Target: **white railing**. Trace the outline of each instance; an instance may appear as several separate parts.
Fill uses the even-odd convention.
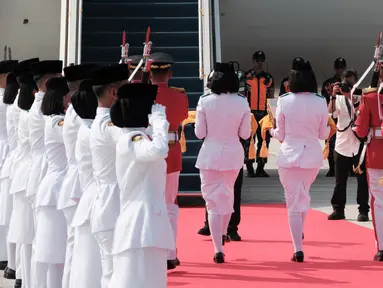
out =
[[[199,26],[198,30],[199,36],[199,77],[202,81],[204,78],[204,74],[203,65],[204,61],[203,47],[203,10],[202,11],[203,4],[203,0],[198,0],[198,16]]]

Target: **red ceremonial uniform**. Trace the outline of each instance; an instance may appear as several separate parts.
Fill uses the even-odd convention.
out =
[[[178,88],[170,87],[165,83],[155,83],[158,87],[156,102],[166,107],[166,111],[167,119],[169,123],[169,134],[174,133],[178,135],[179,127],[184,120],[188,118],[188,98],[186,94],[183,89]],[[181,146],[179,142],[172,143],[170,140],[169,147],[168,157],[166,158],[167,166],[167,174],[178,172],[182,170],[182,155]]]
[[[375,88],[364,89],[359,111],[357,113],[356,127],[353,129],[358,137],[362,138],[367,136],[372,131],[372,137],[370,142],[367,147],[366,156],[366,165],[369,189],[371,197],[371,209],[375,234],[376,244],[378,252],[373,259],[379,261],[383,261],[383,138],[381,129],[382,121],[379,115],[379,108],[383,113],[383,107],[378,102],[378,97],[380,97],[380,103],[383,103],[383,95],[377,95],[377,89]]]

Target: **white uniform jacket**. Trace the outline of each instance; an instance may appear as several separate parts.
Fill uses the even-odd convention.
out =
[[[81,120],[76,113],[71,104],[70,104],[66,112],[63,127],[63,139],[65,147],[66,155],[68,163],[68,170],[61,188],[60,196],[58,200],[57,208],[61,210],[76,205],[77,203],[74,199],[78,200],[81,196],[82,192],[79,180],[78,168],[75,156],[75,150],[78,132],[79,128],[80,128]]]
[[[6,116],[8,105],[7,105],[3,102],[3,98],[5,90],[4,88],[0,88],[0,168],[1,168],[4,162],[8,152],[7,130],[6,122],[7,124]]]
[[[42,115],[41,107],[42,101],[45,94],[44,92],[39,92],[35,94],[35,100],[29,112],[30,113],[29,132],[30,143],[32,155],[32,164],[29,181],[28,180],[27,196],[31,197],[37,194],[40,185],[46,173],[47,169],[47,163],[45,153],[44,137],[45,121],[43,113]]]
[[[113,125],[111,121],[109,108],[98,107],[95,119],[91,127],[90,144],[92,155],[92,164],[94,176],[97,186],[97,194],[92,211],[91,222],[91,228],[93,233],[114,229],[120,210],[120,205],[119,190],[116,175],[116,144],[121,134],[121,129]]]
[[[62,132],[64,115],[53,115],[45,117],[45,122],[44,140],[48,166],[47,172],[39,188],[36,198],[36,207],[52,206],[56,208],[57,206],[57,202],[61,188],[62,183],[67,171],[67,162],[63,140]]]
[[[130,132],[127,128],[122,129],[124,134],[117,143],[116,164],[117,177],[121,192],[121,213],[117,221],[114,237],[113,254],[117,254],[125,251],[129,249],[153,247],[164,249],[174,250],[175,248],[173,233],[167,213],[167,208],[165,200],[166,170],[166,164],[165,160],[168,152],[168,130],[169,124],[164,116],[162,119],[154,119],[152,140],[150,140],[146,133],[138,131]]]
[[[319,94],[309,93],[288,93],[279,97],[276,112],[276,129],[271,129],[271,135],[282,143],[276,162],[279,167],[286,168],[320,168],[323,164],[323,157],[322,148],[319,140],[324,140],[328,137],[330,129],[327,124],[329,115],[325,98]]]
[[[223,94],[219,95],[211,93],[202,96],[199,100],[197,108],[195,127],[195,134],[200,139],[204,138],[204,142],[199,153],[196,165],[196,168],[220,171],[234,170],[239,169],[243,166],[244,160],[244,150],[239,138],[248,139],[251,133],[251,116],[248,102],[244,96],[237,94]]]
[[[90,136],[91,126],[94,120],[92,119],[79,119],[82,123],[78,132],[77,141],[75,149],[75,155],[78,169],[80,185],[83,192],[77,207],[75,215],[72,222],[72,226],[76,227],[84,224],[85,222],[90,220],[91,212],[95,199],[97,195],[97,187],[96,182],[93,176],[92,159],[90,144]]]

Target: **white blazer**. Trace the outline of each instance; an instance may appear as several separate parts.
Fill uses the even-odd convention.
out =
[[[320,168],[323,164],[323,157],[322,148],[319,140],[324,140],[328,137],[330,129],[327,124],[329,115],[325,98],[319,94],[309,93],[288,93],[279,97],[276,114],[277,128],[270,131],[271,135],[282,142],[279,154],[276,162],[279,167],[286,168],[291,168],[295,167],[304,168]]]
[[[212,93],[202,95],[199,100],[197,108],[195,127],[195,134],[200,139],[204,138],[204,142],[199,153],[196,165],[196,168],[220,171],[236,170],[242,168],[244,161],[244,150],[239,138],[248,139],[251,133],[251,116],[248,102],[245,97],[239,94],[223,94],[219,95]]]

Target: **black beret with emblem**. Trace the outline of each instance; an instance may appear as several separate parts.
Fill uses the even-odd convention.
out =
[[[54,78],[50,78],[47,82],[46,85],[47,91],[50,90],[57,90],[63,92],[63,94],[67,94],[70,91],[67,83],[67,79],[64,77],[58,77]]]
[[[334,69],[345,69],[347,66],[346,60],[343,58],[340,57],[338,58],[334,61]]]
[[[136,68],[143,57],[142,55],[133,55],[128,58],[128,61],[130,61],[130,67],[131,69],[135,69]]]
[[[47,61],[43,61],[32,64],[31,68],[34,76],[40,76],[48,74],[61,74],[63,69],[63,61],[59,60],[45,60]]]
[[[254,53],[253,56],[253,60],[254,60],[258,62],[264,62],[266,60],[266,56],[264,52],[262,51],[258,51]]]
[[[174,59],[170,54],[162,52],[156,52],[158,53],[154,53],[150,56],[153,61],[151,66],[151,70],[154,71],[165,71],[171,68],[171,66],[175,63]]]
[[[152,105],[155,103],[158,87],[157,85],[146,84],[142,83],[134,83],[130,84],[126,84],[120,87],[118,91],[118,99],[112,106],[110,111],[111,119],[115,126],[120,127],[136,128],[148,126],[148,116],[151,112]]]
[[[64,74],[68,82],[73,82],[81,80],[89,79],[90,78],[92,73],[95,69],[100,68],[95,64],[82,64],[78,65],[74,65],[70,66],[64,68]]]
[[[126,80],[129,78],[129,72],[128,65],[124,64],[118,64],[116,65],[112,65],[101,68],[93,71],[91,75],[91,78],[94,86],[100,86],[109,84],[121,81]]]
[[[14,70],[18,63],[18,61],[16,60],[5,60],[0,62],[0,74],[3,74],[10,73]]]

